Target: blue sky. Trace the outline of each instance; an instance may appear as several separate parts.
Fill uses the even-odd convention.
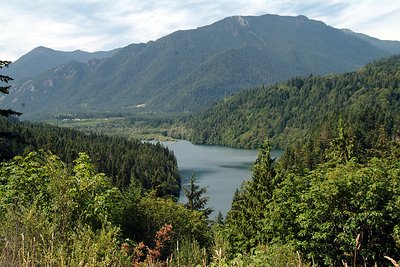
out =
[[[1,2],[0,23],[2,31],[0,35],[0,60],[14,60],[38,46],[46,46],[57,50],[70,51],[78,49],[90,51],[108,50],[133,43],[146,42],[157,39],[177,30],[191,29],[209,24],[229,16],[238,15],[260,15],[267,14],[290,15],[304,15],[312,19],[320,20],[336,28],[346,28],[385,40],[400,40],[400,1],[386,0],[373,1],[368,0],[219,0],[66,0],[13,0]]]

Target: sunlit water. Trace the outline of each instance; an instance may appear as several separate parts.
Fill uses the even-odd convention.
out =
[[[182,178],[182,186],[187,185],[193,172],[196,172],[197,184],[202,187],[207,186],[207,196],[209,197],[208,206],[214,209],[214,211],[209,218],[213,219],[219,211],[225,216],[226,212],[230,209],[233,196],[236,189],[240,187],[243,181],[251,178],[251,168],[256,158],[257,154],[257,150],[238,149],[216,146],[194,145],[188,141],[181,140],[172,142],[163,142],[163,145],[173,151],[177,159],[179,171]],[[273,157],[281,156],[282,151],[278,150],[273,150],[271,153]],[[182,189],[179,202],[184,203],[187,201]]]

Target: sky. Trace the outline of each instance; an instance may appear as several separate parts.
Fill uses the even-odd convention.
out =
[[[178,30],[192,29],[213,23],[226,17],[237,15],[251,15],[256,16],[266,14],[288,15],[292,16],[304,15],[311,19],[319,20],[335,28],[345,28],[381,39],[388,40],[400,40],[400,1],[386,0],[270,0],[10,0],[2,0],[0,16],[1,31],[0,36],[0,60],[9,60],[14,61],[24,54],[39,46],[43,46],[62,51],[72,51],[78,49],[91,52],[98,51],[103,51],[126,46],[132,43],[146,42],[157,39]]]

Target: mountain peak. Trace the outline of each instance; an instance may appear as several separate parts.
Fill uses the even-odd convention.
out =
[[[297,19],[302,20],[308,21],[311,20],[307,17],[303,15],[300,15],[296,16]]]
[[[35,48],[28,53],[37,52],[41,53],[48,52],[52,52],[56,51],[52,49],[44,46],[39,46]]]
[[[378,44],[365,42],[360,36],[350,36],[335,28],[326,26],[323,22],[313,20],[303,16],[281,16],[277,15],[247,16],[238,15],[226,18],[212,24],[195,29],[176,32],[146,44],[128,46],[98,64],[87,64],[88,57],[101,58],[91,53],[64,52],[45,60],[32,59],[30,63],[34,71],[49,66],[39,66],[39,64],[51,62],[74,65],[57,73],[49,72],[35,78],[34,83],[37,92],[43,92],[49,89],[43,86],[43,81],[50,77],[53,81],[51,99],[37,97],[32,101],[32,95],[15,95],[15,98],[24,99],[31,104],[22,111],[25,115],[31,112],[49,112],[57,105],[57,113],[72,110],[89,112],[102,110],[136,112],[135,106],[146,103],[146,110],[155,111],[189,112],[198,110],[220,99],[245,88],[274,83],[285,80],[293,76],[316,75],[338,72],[352,71],[370,61],[391,54],[387,51],[377,48]],[[69,63],[72,60],[80,60],[83,64]],[[389,45],[400,47],[397,42]],[[66,83],[64,77],[72,77]],[[18,110],[19,106],[9,106]],[[31,69],[29,73],[33,77]],[[19,103],[9,103],[15,105]]]

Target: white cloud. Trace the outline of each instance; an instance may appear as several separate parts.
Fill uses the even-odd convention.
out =
[[[400,40],[400,31],[397,29],[400,24],[400,1],[384,0],[377,1],[373,0],[335,0],[327,1],[309,0],[307,1],[292,1],[290,12],[294,14],[302,14],[314,19],[320,20],[331,26],[338,28],[347,28],[357,32],[364,33],[377,38],[389,40]]]
[[[0,59],[8,59],[15,60],[20,56],[38,46],[42,45],[55,49],[68,51],[78,49],[89,51],[107,50],[128,45],[132,43],[145,42],[156,39],[180,29],[189,29],[209,24],[228,16],[237,15],[258,15],[267,14],[294,15],[305,15],[311,18],[323,21],[327,24],[337,28],[347,28],[382,39],[395,39],[400,40],[400,32],[397,27],[400,23],[400,1],[382,0],[378,1],[366,0],[332,0],[328,1],[312,0],[200,0],[142,0],[57,0],[13,0],[2,3],[2,11],[0,19],[2,30],[0,37]]]

